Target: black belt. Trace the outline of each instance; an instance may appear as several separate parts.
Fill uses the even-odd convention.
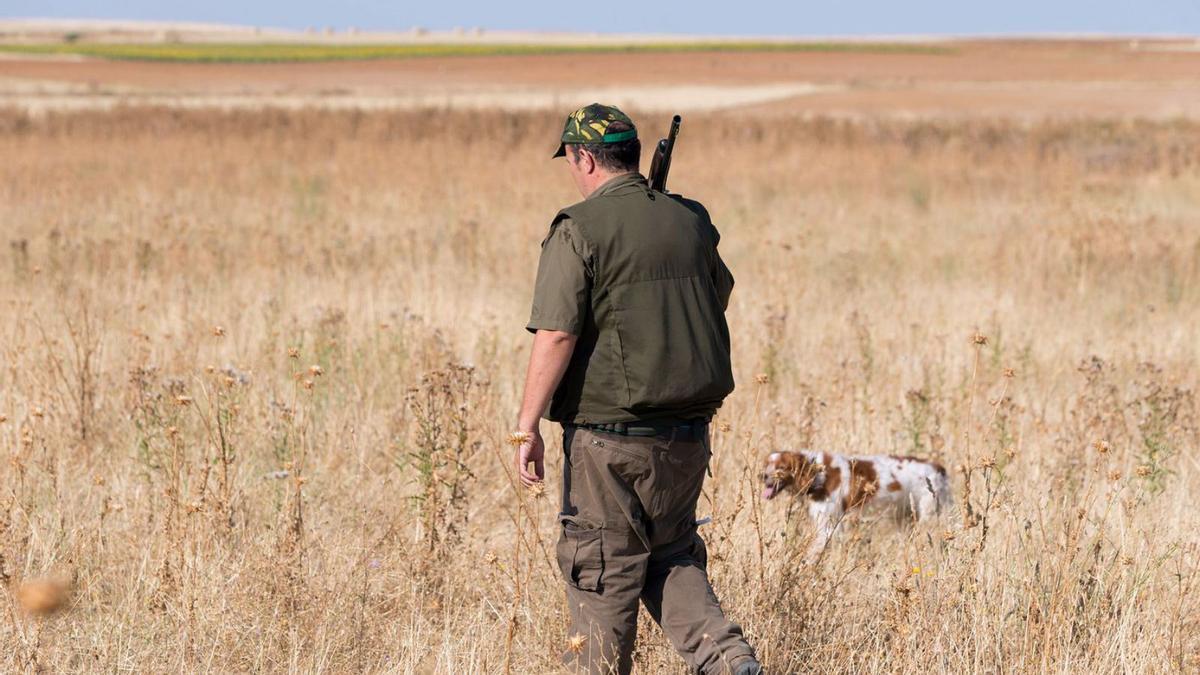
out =
[[[573,426],[598,432],[635,437],[668,437],[680,440],[688,438],[697,439],[701,438],[706,431],[709,420],[705,418],[700,418],[693,420],[681,422],[647,421],[621,422],[598,424],[577,424]]]

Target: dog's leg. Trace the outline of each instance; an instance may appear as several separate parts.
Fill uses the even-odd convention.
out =
[[[815,502],[810,507],[810,515],[815,527],[815,533],[804,560],[806,564],[812,565],[819,561],[830,540],[839,528],[844,514],[839,505],[822,502]]]

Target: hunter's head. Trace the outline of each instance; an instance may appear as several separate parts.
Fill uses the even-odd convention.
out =
[[[578,110],[568,116],[562,136],[560,147],[553,157],[566,157],[569,171],[580,193],[586,198],[598,187],[611,178],[625,173],[638,171],[641,149],[636,127],[631,119],[616,107],[594,103]]]

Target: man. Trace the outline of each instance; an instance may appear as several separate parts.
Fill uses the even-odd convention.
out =
[[[559,211],[542,246],[529,330],[535,334],[518,429],[524,439],[515,457],[521,481],[528,486],[544,479],[544,448],[538,425],[542,415],[563,425],[565,460],[558,562],[565,580],[571,622],[564,660],[576,670],[591,673],[630,673],[639,599],[695,673],[753,675],[762,671],[739,626],[726,619],[707,579],[705,545],[698,535],[694,514],[709,460],[708,421],[733,387],[725,311],[734,280],[717,252],[719,236],[701,204],[651,190],[639,172],[640,143],[633,121],[617,108],[592,103],[569,116],[555,157],[567,157],[567,168],[585,201]]]

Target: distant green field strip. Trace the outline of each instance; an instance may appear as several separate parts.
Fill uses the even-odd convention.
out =
[[[792,42],[761,42],[671,42],[616,45],[436,44],[421,45],[395,44],[330,45],[305,43],[291,44],[266,43],[244,44],[108,44],[104,43],[20,44],[0,44],[0,51],[47,55],[75,55],[116,60],[183,62],[309,62],[343,60],[392,59],[451,56],[529,55],[591,53],[659,53],[712,51],[721,52],[838,52],[904,54],[949,54],[955,51],[949,47],[914,43]]]

